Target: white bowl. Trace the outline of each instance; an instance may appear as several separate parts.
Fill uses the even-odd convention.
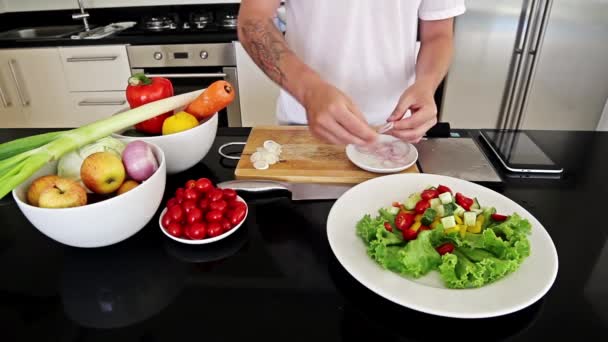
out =
[[[56,170],[56,162],[49,163],[26,181],[17,187],[12,193],[19,208],[34,227],[50,238],[66,245],[77,247],[99,247],[111,245],[125,240],[140,231],[152,218],[161,204],[166,182],[166,163],[164,153],[158,146],[151,144],[153,152],[159,162],[159,168],[150,178],[131,190],[118,196],[98,202],[79,207],[60,209],[39,208],[28,204],[26,193],[32,181],[44,175],[55,174]]]
[[[218,122],[218,114],[216,113],[205,121],[201,122],[198,126],[188,130],[173,134],[161,136],[143,137],[137,137],[125,136],[118,133],[113,135],[114,137],[127,142],[135,140],[140,140],[158,145],[163,151],[165,155],[167,163],[167,174],[174,174],[187,170],[201,161],[208,153],[216,137]]]
[[[161,230],[165,235],[174,240],[186,244],[197,245],[202,244],[206,244],[218,241],[223,239],[229,236],[238,230],[245,221],[248,215],[248,208],[247,204],[241,196],[237,196],[238,201],[245,203],[246,207],[246,212],[244,217],[241,222],[234,227],[228,231],[222,234],[212,238],[207,238],[199,240],[192,240],[188,239],[178,238],[170,234],[163,228],[162,223],[162,218],[166,212],[168,208],[164,208],[159,218],[159,226]]]

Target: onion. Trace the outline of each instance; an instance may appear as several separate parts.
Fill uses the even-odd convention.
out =
[[[149,178],[158,168],[158,163],[154,155],[150,146],[146,142],[137,140],[128,143],[123,152],[122,157],[123,163],[127,172],[128,176],[134,180],[141,182]]]

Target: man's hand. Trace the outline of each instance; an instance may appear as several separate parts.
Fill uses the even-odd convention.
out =
[[[426,132],[437,123],[437,109],[433,94],[433,89],[420,83],[415,83],[404,92],[399,101],[395,109],[387,121],[394,122],[394,128],[387,133],[405,141],[412,143],[419,142]],[[409,109],[411,113],[411,116],[402,120],[402,118]]]
[[[373,143],[377,137],[377,133],[368,125],[362,114],[348,97],[339,90],[333,86],[324,82],[319,82],[315,86],[311,87],[304,98],[303,105],[306,109],[309,127],[314,136],[322,140],[335,144],[352,144],[363,145]]]

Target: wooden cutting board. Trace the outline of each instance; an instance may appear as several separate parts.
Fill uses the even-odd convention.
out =
[[[383,175],[369,172],[361,169],[351,163],[346,155],[344,146],[326,144],[313,137],[306,126],[260,126],[252,129],[235,172],[236,179],[258,179],[282,181],[297,183],[356,184]],[[264,170],[254,169],[249,157],[267,140],[273,140],[282,145],[282,151],[279,162]],[[416,164],[401,173],[420,173]]]

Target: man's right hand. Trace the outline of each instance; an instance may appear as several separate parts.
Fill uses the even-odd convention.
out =
[[[304,98],[303,105],[306,109],[309,127],[313,135],[320,139],[333,144],[349,144],[364,145],[372,143],[377,139],[377,133],[367,123],[363,115],[346,95],[333,86],[324,82],[320,82],[309,89]]]

